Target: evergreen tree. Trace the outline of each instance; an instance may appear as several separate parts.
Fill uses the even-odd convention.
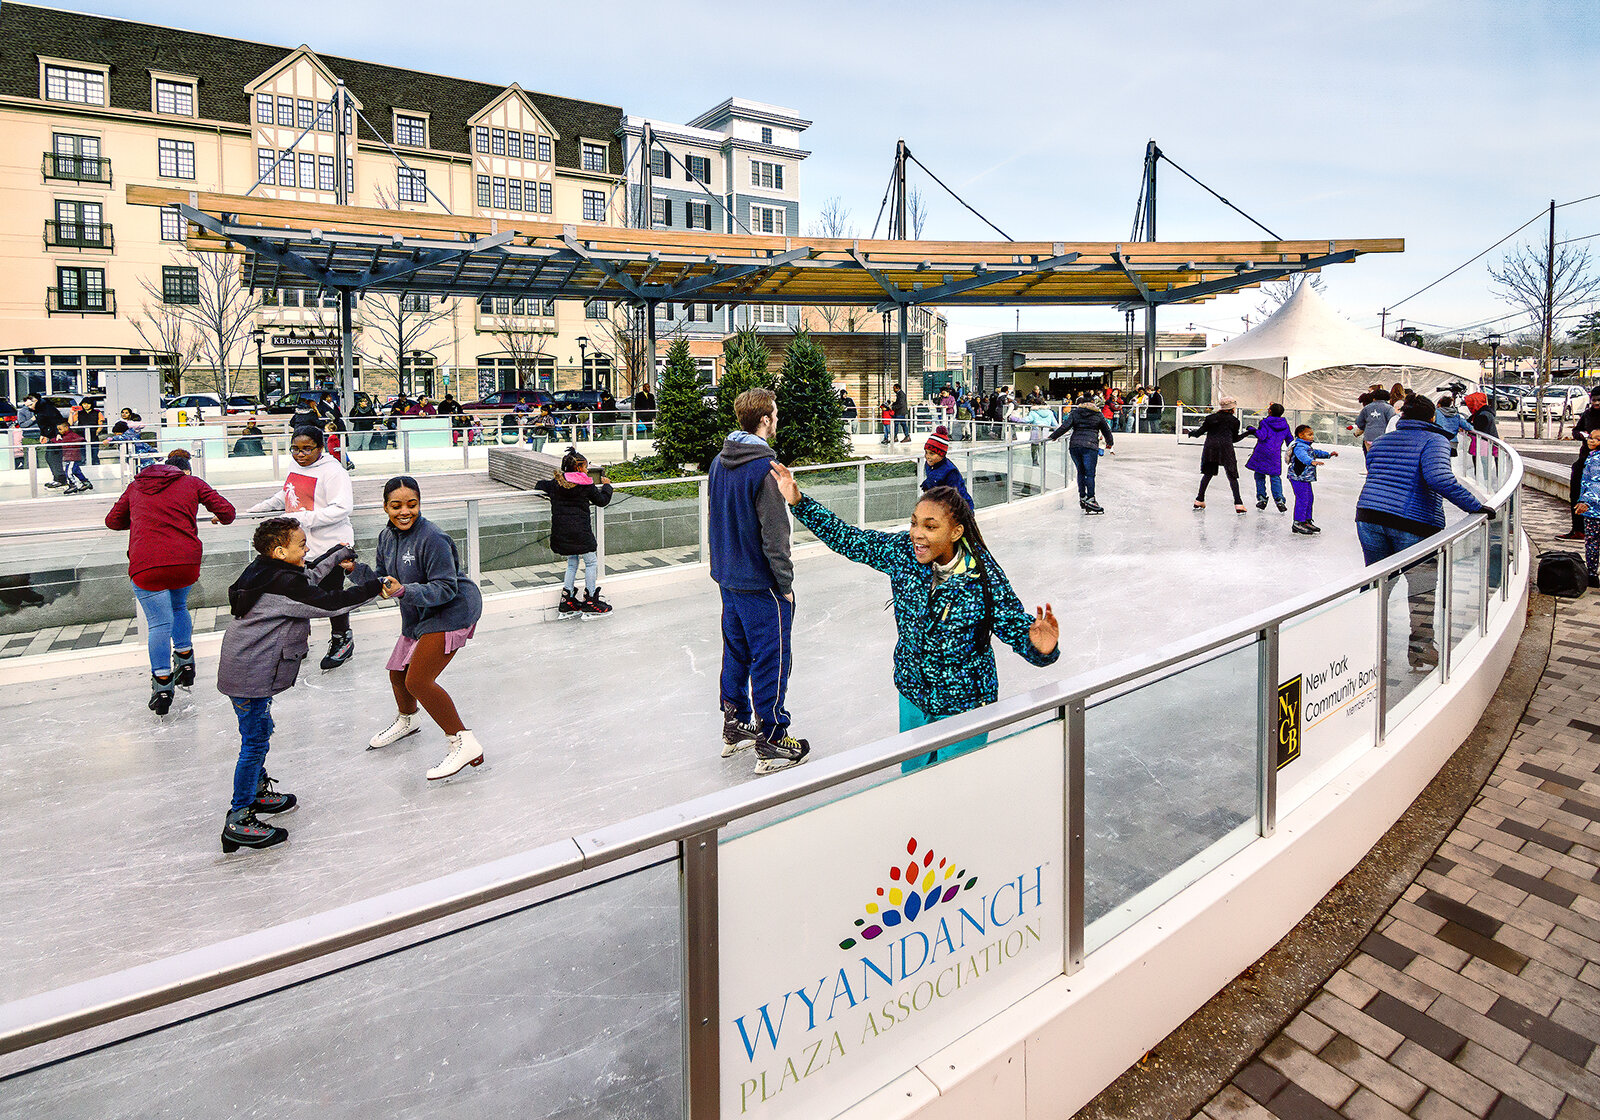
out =
[[[717,415],[720,432],[725,435],[739,427],[734,411],[734,402],[741,393],[748,389],[758,387],[776,389],[776,383],[769,369],[770,352],[754,328],[744,327],[727,338],[724,345],[723,374],[717,389]]]
[[[659,385],[655,447],[662,462],[670,467],[690,462],[703,469],[720,449],[721,437],[716,430],[716,415],[703,398],[704,393],[686,340],[680,337],[671,344]]]
[[[786,351],[777,389],[779,425],[775,440],[775,450],[784,464],[840,462],[849,457],[851,445],[846,435],[840,403],[827,368],[824,351],[807,331],[797,330]]]

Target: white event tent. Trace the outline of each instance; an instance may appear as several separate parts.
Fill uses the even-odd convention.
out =
[[[1443,383],[1460,381],[1472,391],[1480,386],[1481,367],[1477,361],[1459,359],[1396,343],[1352,324],[1332,310],[1307,282],[1303,284],[1265,321],[1241,335],[1199,353],[1157,365],[1161,375],[1187,368],[1210,368],[1211,402],[1234,396],[1245,409],[1262,409],[1276,400],[1289,409],[1346,410],[1355,408],[1357,399],[1371,384],[1400,382],[1407,387],[1431,393]]]

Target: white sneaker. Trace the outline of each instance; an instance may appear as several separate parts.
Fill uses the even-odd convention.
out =
[[[465,729],[461,732],[448,738],[450,749],[444,760],[437,766],[427,771],[426,776],[428,780],[433,781],[451,777],[467,767],[477,767],[484,762],[484,754],[482,748],[471,731]]]
[[[415,714],[399,713],[388,727],[371,738],[367,749],[371,750],[386,747],[420,731]]]

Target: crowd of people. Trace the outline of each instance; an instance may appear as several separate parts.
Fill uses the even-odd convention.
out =
[[[995,700],[994,636],[1037,667],[1058,659],[1059,627],[1049,603],[1027,610],[980,531],[966,480],[949,457],[952,430],[941,422],[923,444],[921,495],[906,531],[884,532],[850,526],[803,493],[792,472],[777,462],[772,442],[781,420],[773,392],[752,388],[735,401],[737,424],[709,469],[707,488],[710,573],[721,594],[722,665],[718,685],[724,758],[753,747],[756,774],[772,773],[807,761],[811,743],[792,732],[788,700],[796,606],[791,517],[831,550],[888,576],[897,632],[893,666],[902,730],[920,727]],[[423,711],[446,737],[445,757],[425,775],[436,782],[482,765],[485,752],[438,678],[474,634],[483,603],[449,536],[422,516],[422,488],[415,478],[397,475],[383,489],[386,526],[368,563],[354,553],[351,482],[330,437],[378,415],[360,400],[348,421],[315,405],[295,417],[290,469],[280,490],[245,512],[269,514],[252,536],[255,558],[229,589],[230,622],[222,647],[217,686],[235,708],[241,746],[221,839],[225,851],[270,847],[288,837],[282,826],[262,820],[297,807],[298,796],[280,791],[264,767],[272,732],[271,699],[293,685],[309,647],[312,618],[330,619],[324,672],[346,665],[356,651],[348,614],[374,598],[399,600],[400,634],[385,666],[397,713],[368,743],[378,751],[421,731]],[[1480,393],[1439,399],[1374,385],[1354,423],[1365,457],[1366,477],[1355,505],[1355,530],[1367,564],[1376,564],[1442,530],[1444,500],[1469,513],[1483,508],[1450,467],[1457,441],[1494,431],[1493,413]],[[130,531],[129,572],[148,643],[152,712],[169,713],[176,688],[195,684],[193,629],[186,604],[200,566],[199,510],[224,525],[236,517],[229,501],[189,472],[187,452],[178,451],[143,468],[106,517],[107,527]],[[1242,424],[1236,401],[1225,399],[1187,434],[1202,441],[1196,510],[1203,510],[1210,481],[1226,475],[1237,512],[1247,513],[1234,446],[1250,437],[1257,510],[1288,511],[1283,474],[1293,491],[1293,533],[1314,537],[1313,500],[1319,465],[1339,454],[1319,447],[1311,425],[1292,425],[1277,402],[1253,425]],[[964,398],[951,388],[934,401],[943,421],[947,406],[1005,409],[1004,419],[1038,428],[1040,441],[1067,438],[1083,513],[1105,513],[1095,494],[1099,458],[1114,451],[1120,418],[1150,407],[1153,394],[1083,395],[1057,419],[1041,398]],[[593,510],[614,497],[604,471],[570,448],[554,477],[536,487],[552,506],[550,548],[568,560],[557,615],[605,615],[613,608],[601,597]],[[1584,442],[1573,475],[1574,539],[1585,539],[1591,586],[1600,555],[1600,415],[1600,389],[1573,431]],[[1411,602],[1410,664],[1422,670],[1438,662],[1429,576],[1420,568],[1406,572]],[[905,765],[914,768],[982,746],[980,736]],[[909,441],[889,401],[884,439]]]

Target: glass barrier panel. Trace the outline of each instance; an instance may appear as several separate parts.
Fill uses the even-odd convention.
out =
[[[681,1116],[679,872],[674,859],[164,1026],[78,1056],[13,1075],[0,1084],[6,1112],[38,1118],[94,1116],[269,1116],[282,1118],[379,1115],[480,1120],[484,1117]]]
[[[848,525],[860,526],[859,493],[858,484],[859,472],[855,465],[829,469],[800,471],[795,477],[805,494],[822,504]],[[793,521],[793,540],[798,543],[813,543],[817,538],[797,521]]]
[[[1027,437],[1038,435],[1037,439],[1029,438],[1027,443],[1018,445],[1013,449],[1014,497],[1019,498],[1040,494],[1045,484],[1045,465],[1047,452],[1050,446],[1042,440],[1049,432],[1038,429],[1023,429],[1022,434]]]
[[[920,494],[918,466],[914,461],[892,462],[870,462],[866,463],[866,524],[872,527],[886,529],[898,529],[906,526]],[[957,466],[965,471],[964,458],[956,458]]]
[[[1440,610],[1437,592],[1439,560],[1436,553],[1385,579],[1388,616],[1386,671],[1386,727],[1393,728],[1441,683],[1437,629]]]
[[[1283,624],[1280,635],[1277,723],[1277,805],[1280,820],[1314,794],[1376,741],[1379,673],[1378,656],[1378,589],[1366,588]]]
[[[565,573],[566,558],[551,552],[549,537],[551,517],[548,501],[535,492],[507,501],[484,501],[479,503],[480,589],[485,593],[523,590],[560,583]],[[449,507],[453,526],[465,527],[466,506],[462,504]],[[464,569],[468,560],[464,551],[461,558]]]
[[[960,464],[967,477],[967,486],[977,509],[1006,503],[1008,483],[1006,452],[1004,448],[991,448],[973,452]]]
[[[1483,600],[1484,588],[1485,529],[1481,526],[1451,545],[1450,573],[1449,634],[1452,665],[1475,646],[1483,634],[1484,618]]]
[[[1086,946],[1091,952],[1257,837],[1260,643],[1251,642],[1205,661],[1159,675],[1131,691],[1090,705],[1085,716],[1085,900]]]
[[[700,518],[697,482],[669,482],[653,485],[633,486],[613,492],[612,502],[605,510],[605,570],[608,575],[698,562],[700,554]]]

